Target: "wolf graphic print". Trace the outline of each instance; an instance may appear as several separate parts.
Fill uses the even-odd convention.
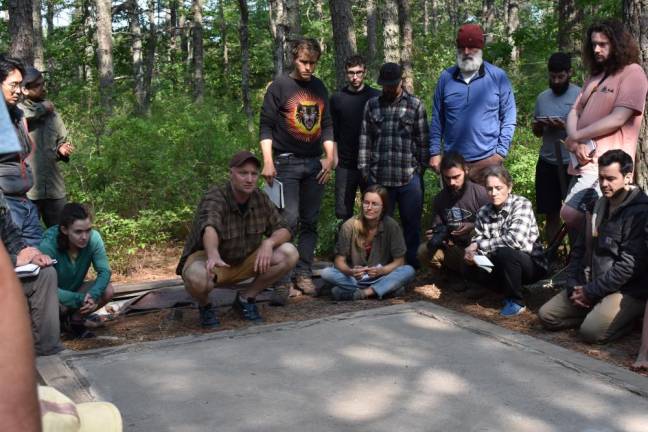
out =
[[[285,114],[289,132],[297,139],[302,141],[311,142],[318,140],[321,135],[321,122],[325,106],[325,102],[320,98],[307,91],[300,91],[287,101]]]

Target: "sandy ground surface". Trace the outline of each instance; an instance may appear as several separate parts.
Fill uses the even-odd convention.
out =
[[[380,301],[368,300],[352,302],[336,302],[327,297],[295,297],[286,307],[274,307],[260,303],[260,311],[266,323],[313,319],[338,314],[415,301],[430,301],[453,310],[458,311],[521,333],[528,334],[628,369],[636,357],[640,343],[641,329],[639,323],[631,334],[618,341],[604,346],[588,345],[580,341],[575,330],[571,330],[549,333],[540,328],[536,315],[537,309],[542,305],[529,302],[527,311],[516,317],[507,319],[500,316],[501,298],[497,294],[490,295],[478,301],[466,299],[462,293],[457,293],[441,281],[432,281],[429,275],[421,274],[403,297]],[[222,308],[219,315],[222,323],[218,330],[204,330],[199,327],[197,309],[186,307],[127,316],[111,321],[103,328],[95,330],[97,338],[80,340],[64,340],[66,347],[75,350],[82,350],[169,338],[179,336],[248,327],[249,323],[243,321],[229,308]],[[114,283],[139,282],[175,278],[175,267],[181,250],[172,248],[158,250],[156,254],[149,254],[131,275],[114,275]]]

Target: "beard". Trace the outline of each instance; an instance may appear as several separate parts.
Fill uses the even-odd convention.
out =
[[[456,57],[457,65],[462,73],[468,74],[469,73],[471,74],[479,70],[483,62],[483,52],[481,49],[474,55],[465,55],[462,53],[458,52]]]
[[[550,81],[549,86],[554,94],[557,96],[559,96],[563,94],[568,90],[570,83],[571,82],[567,81],[561,84],[555,84]]]

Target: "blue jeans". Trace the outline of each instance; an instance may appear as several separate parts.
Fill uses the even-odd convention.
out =
[[[276,178],[283,184],[285,206],[281,213],[286,220],[294,236],[297,240],[297,249],[299,253],[299,260],[294,271],[295,275],[303,275],[310,276],[312,272],[311,268],[318,236],[317,227],[322,199],[324,192],[324,184],[319,184],[316,177],[321,170],[320,158],[302,158],[294,156],[276,157],[274,163],[277,174]]]
[[[413,279],[415,275],[415,269],[408,265],[403,265],[398,267],[390,273],[371,285],[378,298],[382,299],[387,294],[395,291]],[[321,278],[326,282],[345,290],[353,292],[361,287],[358,282],[354,277],[348,276],[343,273],[335,267],[328,267],[322,271]]]
[[[17,197],[4,195],[10,209],[12,221],[18,227],[21,232],[21,237],[24,243],[29,246],[37,246],[41,241],[43,237],[43,230],[40,221],[38,210],[35,204],[30,200],[25,197]]]
[[[386,187],[389,193],[390,205],[388,213],[392,217],[398,202],[399,214],[403,229],[404,237],[407,249],[406,256],[406,263],[418,270],[420,266],[417,257],[417,251],[421,242],[420,237],[423,202],[423,192],[420,175],[414,173],[408,184],[398,187]]]

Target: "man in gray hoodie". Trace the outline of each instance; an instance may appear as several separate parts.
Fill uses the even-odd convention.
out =
[[[585,340],[592,343],[603,343],[622,336],[633,327],[634,321],[642,315],[648,292],[648,272],[645,264],[648,257],[648,248],[646,242],[646,219],[648,215],[648,196],[639,188],[632,185],[633,163],[631,156],[619,149],[606,151],[598,160],[599,182],[603,195],[596,203],[591,219],[587,218],[586,225],[575,242],[567,272],[567,288],[558,294],[540,308],[538,315],[545,328],[553,330],[580,326],[579,330]]]

